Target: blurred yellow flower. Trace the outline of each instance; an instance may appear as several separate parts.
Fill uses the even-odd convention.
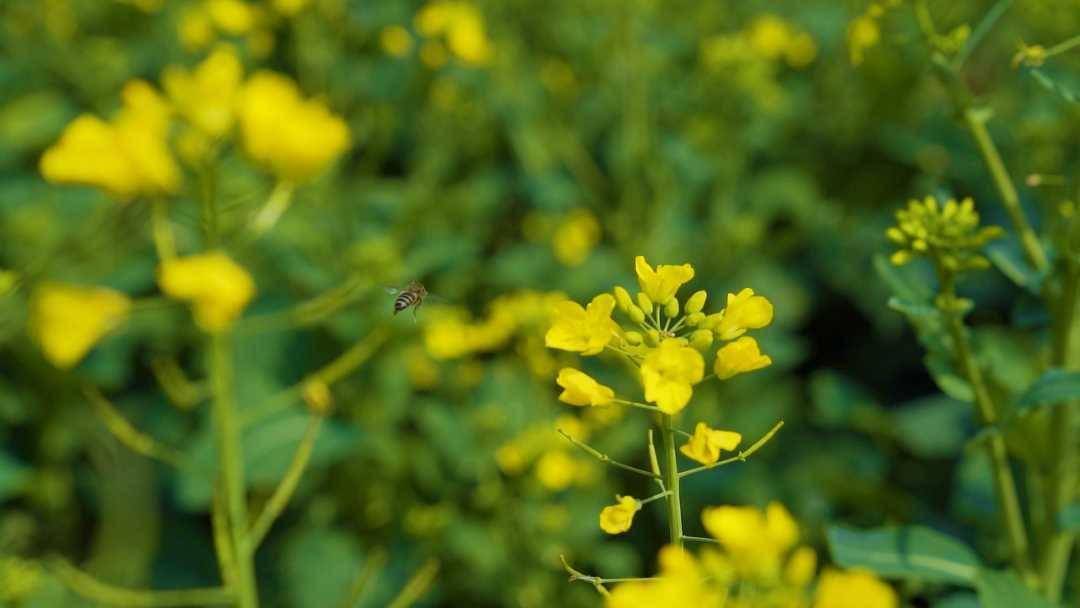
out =
[[[639,502],[634,498],[629,496],[616,496],[617,504],[608,506],[603,508],[600,514],[599,520],[601,529],[608,534],[620,534],[630,529],[635,513],[639,510],[640,506]]]
[[[552,449],[544,453],[537,461],[535,471],[537,478],[544,487],[552,491],[559,491],[568,487],[575,481],[579,467],[577,461],[566,453],[564,449]]]
[[[255,24],[258,14],[257,8],[240,0],[207,0],[205,5],[208,14],[219,29],[231,35],[238,35],[247,33]]]
[[[422,62],[430,68],[437,69],[446,63],[447,59],[447,53],[445,48],[440,42],[434,41],[427,41],[422,46],[420,50],[420,57]]]
[[[218,332],[228,328],[241,313],[255,293],[255,285],[249,273],[223,253],[215,251],[207,253],[166,260],[159,266],[158,281],[163,292],[171,297],[191,303],[196,323],[206,332]]]
[[[397,57],[403,57],[409,54],[413,47],[412,35],[403,27],[399,25],[393,25],[385,28],[380,32],[379,40],[381,48],[388,54]]]
[[[552,238],[552,246],[555,257],[562,264],[570,267],[577,266],[585,261],[600,239],[601,227],[594,215],[587,211],[579,209],[569,214],[556,228]]]
[[[618,325],[610,318],[616,302],[611,294],[597,294],[585,309],[575,302],[569,300],[561,302],[554,307],[553,324],[545,336],[545,343],[547,347],[575,352],[579,352],[583,355],[593,355],[602,351],[618,330]]]
[[[98,287],[85,287],[56,283],[44,283],[35,290],[30,300],[29,331],[40,346],[45,357],[56,366],[62,369],[72,368],[110,331],[122,323],[131,307],[131,302],[126,295],[110,289]]]
[[[263,70],[253,75],[244,86],[240,99],[239,119],[244,148],[252,158],[268,167],[281,179],[294,182],[306,181],[321,172],[348,148],[350,143],[349,129],[343,120],[318,101],[303,99],[295,83],[287,77]]]
[[[168,106],[148,83],[136,80],[126,84],[122,96],[123,106],[115,121],[108,123],[92,115],[80,115],[65,128],[58,142],[46,150],[38,164],[42,175],[50,183],[75,184],[99,187],[121,202],[140,195],[159,195],[175,193],[180,186],[180,174],[166,142],[168,127]]]
[[[188,51],[197,51],[211,44],[215,38],[215,31],[212,19],[203,7],[191,7],[184,10],[180,17],[178,24],[178,36],[183,47]]]
[[[721,450],[732,451],[738,446],[742,439],[741,434],[731,431],[713,429],[703,422],[699,422],[695,427],[694,433],[687,443],[680,447],[680,451],[689,458],[706,465],[716,463],[719,459]]]
[[[287,16],[294,16],[306,8],[310,4],[311,0],[273,0],[273,8],[280,14]]]
[[[723,346],[718,350],[714,366],[714,371],[719,379],[724,380],[732,377],[738,374],[757,370],[768,366],[773,362],[769,356],[761,354],[757,341],[753,337],[745,336]]]
[[[626,582],[615,587],[605,601],[605,608],[656,608],[669,607],[722,608],[725,604],[726,595],[723,590],[710,584],[709,578],[693,556],[683,548],[672,546],[665,546],[659,554],[660,576],[655,580]]]
[[[785,60],[792,68],[801,68],[806,66],[813,62],[817,55],[817,44],[812,36],[806,32],[802,32],[795,35],[789,40],[784,51]]]
[[[813,579],[817,565],[817,556],[815,552],[811,547],[803,546],[796,549],[789,558],[785,567],[784,578],[788,584],[798,587],[806,587]]]
[[[814,608],[897,608],[899,604],[898,596],[893,589],[870,572],[858,570],[843,571],[827,568],[820,577],[813,605]]]
[[[773,319],[773,307],[770,301],[762,296],[754,295],[754,291],[748,287],[736,294],[728,294],[726,306],[715,326],[718,339],[726,341],[739,337],[749,329],[758,329],[769,325]]]
[[[786,49],[789,39],[793,33],[788,23],[782,19],[772,14],[765,14],[756,18],[747,31],[747,37],[752,48],[763,57],[770,60],[774,60],[782,56]]]
[[[674,265],[660,265],[654,270],[647,262],[643,256],[636,256],[635,261],[635,268],[641,290],[656,304],[664,305],[675,295],[680,287],[694,278],[694,270],[690,264]]]
[[[418,31],[427,37],[445,36],[446,43],[452,53],[467,63],[481,65],[488,63],[493,55],[494,49],[486,33],[483,17],[477,8],[471,4],[455,0],[440,0],[426,5],[416,14],[415,23]]]
[[[614,398],[614,393],[612,389],[599,383],[588,375],[578,370],[571,368],[562,368],[559,373],[557,379],[557,384],[565,390],[559,395],[559,400],[572,405],[585,406],[601,406],[610,404]]]
[[[763,511],[754,507],[721,506],[707,508],[702,513],[702,521],[707,532],[716,539],[730,556],[736,569],[745,576],[773,579],[779,576],[781,564],[784,556],[798,541],[799,532],[797,524],[785,507],[774,501]]]
[[[231,46],[221,45],[192,71],[178,66],[167,66],[162,75],[162,85],[179,113],[192,125],[207,135],[216,138],[226,135],[232,128],[235,116],[235,108],[243,76],[243,66]]]
[[[645,391],[645,400],[654,403],[667,414],[675,414],[684,408],[692,395],[692,386],[702,380],[704,375],[704,360],[698,351],[686,345],[684,340],[668,338],[646,355],[641,365],[641,376]]]
[[[328,385],[322,380],[315,379],[304,381],[302,389],[302,397],[309,410],[316,415],[323,416],[327,415],[330,411],[333,404],[333,399]]]
[[[866,51],[877,44],[880,39],[880,30],[877,20],[868,14],[864,14],[852,20],[848,27],[847,38],[850,60],[853,65],[860,65],[864,60]]]

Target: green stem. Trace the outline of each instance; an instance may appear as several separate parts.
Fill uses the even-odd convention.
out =
[[[663,469],[664,485],[668,494],[667,498],[669,514],[669,528],[671,544],[679,547],[683,546],[683,529],[680,496],[680,477],[677,466],[677,455],[673,416],[666,414],[658,414],[660,421],[662,448],[665,459],[665,465]]]
[[[201,212],[200,222],[205,241],[205,249],[212,249],[217,246],[219,237],[219,225],[216,198],[217,185],[216,164],[211,161],[205,163],[199,177]]]
[[[308,463],[323,420],[322,416],[312,416],[304,435],[296,450],[286,473],[275,490],[252,526],[249,536],[251,547],[256,548],[263,540],[276,519],[283,512],[298,484]]]
[[[748,448],[739,452],[735,455],[708,465],[704,465],[683,471],[677,475],[681,478],[722,466],[736,462],[744,461],[771,440],[784,424],[784,420],[780,420],[764,435],[757,441]]]
[[[602,462],[621,469],[647,477],[654,478],[657,476],[648,471],[622,463],[612,459],[607,455],[576,439],[561,429],[557,429],[557,432],[573,444]]]
[[[1041,569],[1045,592],[1049,600],[1056,602],[1060,600],[1070,557],[1076,537],[1075,532],[1059,529],[1057,519],[1060,512],[1072,501],[1077,483],[1077,454],[1072,444],[1076,413],[1075,402],[1066,402],[1054,408],[1050,419],[1051,449],[1050,462],[1052,466],[1044,502],[1044,526],[1050,531],[1041,558]],[[1052,344],[1051,365],[1057,368],[1071,368],[1071,336],[1075,320],[1076,302],[1080,289],[1080,269],[1069,259],[1064,267],[1064,283],[1059,297]]]
[[[83,597],[105,605],[124,607],[175,607],[192,606],[201,607],[233,604],[233,598],[227,590],[220,588],[206,588],[167,590],[138,590],[119,587],[102,582],[89,574],[61,559],[50,560],[51,571],[69,588]]]
[[[236,604],[238,608],[258,608],[257,590],[254,575],[253,548],[248,533],[248,514],[246,500],[240,427],[237,422],[232,392],[232,381],[233,377],[231,337],[222,333],[217,333],[211,336],[211,380],[213,399],[213,411],[221,480],[220,489],[224,494],[224,501],[228,514],[228,522],[234,555]]]
[[[159,261],[169,260],[177,256],[174,236],[169,222],[168,209],[164,200],[156,197],[151,203],[151,228],[154,245]]]
[[[1034,586],[1037,580],[1031,562],[1029,544],[1014,478],[1011,470],[1003,437],[1000,433],[992,433],[985,444],[992,468],[995,489],[1010,544],[1013,564],[1029,586]],[[979,418],[983,427],[990,428],[997,422],[999,414],[972,354],[966,331],[959,313],[943,307],[943,312],[954,349],[954,355],[961,372],[972,387]],[[956,300],[949,275],[944,275],[942,282],[945,302]]]

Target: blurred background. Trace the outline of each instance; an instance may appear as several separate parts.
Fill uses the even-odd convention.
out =
[[[210,586],[218,581],[208,514],[212,488],[200,471],[177,470],[129,452],[110,434],[81,388],[96,385],[136,428],[213,467],[201,337],[180,305],[137,305],[131,320],[70,371],[49,364],[27,330],[28,293],[43,280],[107,286],[137,298],[158,298],[147,202],[120,203],[95,189],[48,184],[38,170],[40,156],[80,113],[115,116],[125,82],[137,77],[158,86],[166,66],[192,67],[226,43],[241,57],[247,74],[266,68],[288,75],[347,122],[352,144],[327,173],[296,188],[293,202],[272,231],[249,243],[238,236],[275,187],[273,179],[230,144],[221,146],[214,173],[225,249],[252,273],[259,292],[238,330],[238,401],[253,412],[244,438],[252,500],[266,499],[305,430],[304,402],[269,399],[360,343],[363,366],[330,387],[334,406],[293,502],[257,557],[265,606],[384,606],[425,563],[440,567],[420,606],[596,606],[601,600],[589,585],[568,584],[558,556],[603,576],[646,576],[668,532],[660,509],[645,509],[629,534],[608,538],[597,526],[597,512],[617,494],[647,495],[646,481],[603,466],[557,436],[555,427],[571,429],[614,458],[643,465],[647,418],[631,412],[571,408],[556,401],[555,372],[577,358],[543,347],[548,307],[563,294],[581,302],[618,284],[632,289],[635,254],[655,263],[692,263],[698,273],[690,288],[719,293],[751,287],[775,303],[776,321],[757,336],[775,363],[766,370],[696,390],[692,416],[756,439],[780,417],[787,423],[776,439],[747,463],[689,479],[683,492],[689,534],[703,534],[697,514],[705,505],[785,503],[800,521],[805,540],[823,550],[823,524],[926,523],[975,544],[984,556],[1002,556],[989,473],[980,453],[964,447],[973,434],[970,406],[945,396],[923,368],[923,350],[899,314],[887,308],[889,273],[882,277],[883,232],[906,199],[933,194],[972,196],[986,223],[1007,225],[985,168],[936,81],[908,6],[849,1],[476,0],[470,3],[340,0],[5,0],[0,7],[0,419],[0,600],[15,606],[78,606],[35,559],[59,553],[109,582],[140,587]],[[967,62],[967,82],[995,113],[990,127],[1014,176],[1070,174],[1080,159],[1076,53],[1045,66],[1051,85],[1010,64],[1021,42],[1054,44],[1080,29],[1076,0],[1018,0]],[[964,289],[977,300],[978,339],[997,344],[989,369],[1022,385],[1029,379],[1025,339],[994,327],[1023,316],[1025,301],[994,271]],[[200,250],[199,181],[189,171],[168,208],[181,252]],[[418,279],[434,296],[417,313],[394,316],[386,288]],[[987,3],[961,0],[933,7],[940,29],[978,23]],[[1050,183],[1020,193],[1032,214],[1070,195]],[[622,395],[640,390],[602,363],[587,369]],[[279,314],[311,301],[328,305],[305,316]],[[355,605],[348,599],[363,572],[370,582]]]

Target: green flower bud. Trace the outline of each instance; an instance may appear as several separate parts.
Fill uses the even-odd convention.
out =
[[[686,319],[687,325],[693,327],[697,326],[703,322],[706,318],[705,314],[701,312],[694,312],[687,315]]]
[[[637,305],[631,304],[626,312],[633,322],[640,324],[644,322],[645,318],[645,314]]]
[[[639,292],[637,295],[637,300],[640,307],[645,315],[651,315],[653,312],[653,303],[649,296],[643,292]]]
[[[636,346],[642,344],[644,339],[641,333],[636,331],[626,331],[625,336],[626,342],[632,345]]]
[[[690,337],[690,344],[695,348],[702,351],[708,350],[713,342],[713,334],[710,330],[700,329],[693,332]]]
[[[721,312],[708,315],[705,318],[700,324],[700,327],[704,329],[713,329],[718,326],[723,317],[723,312]]]
[[[674,318],[679,315],[680,305],[678,300],[674,296],[665,304],[665,314],[670,318]]]
[[[707,297],[707,292],[703,290],[700,290],[691,295],[691,296],[687,301],[685,307],[685,312],[689,314],[700,313],[704,307]]]
[[[651,345],[658,345],[660,342],[660,334],[658,330],[654,329],[649,329],[647,332],[647,336]]]
[[[634,305],[633,304],[629,294],[625,289],[620,286],[616,286],[614,289],[614,296],[619,307],[623,312],[629,314],[630,307]]]

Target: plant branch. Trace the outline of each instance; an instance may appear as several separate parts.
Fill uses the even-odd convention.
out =
[[[108,605],[128,608],[143,607],[179,607],[192,606],[197,607],[227,605],[233,605],[234,597],[224,588],[200,588],[169,590],[146,590],[125,588],[107,584],[60,558],[49,559],[50,570],[72,591],[90,600]]]
[[[312,415],[304,434],[294,453],[293,457],[284,476],[274,491],[252,526],[248,536],[253,550],[259,546],[273,524],[284,510],[296,489],[309,461],[323,420],[322,416]]]
[[[573,444],[604,463],[625,470],[650,478],[658,478],[655,474],[639,468],[619,462],[611,458],[607,455],[576,439],[560,428],[556,431]]]
[[[773,437],[784,425],[784,421],[780,420],[764,435],[748,448],[739,452],[735,455],[708,465],[701,466],[681,472],[678,477],[684,477],[715,468],[736,462],[744,461],[770,441]]]

